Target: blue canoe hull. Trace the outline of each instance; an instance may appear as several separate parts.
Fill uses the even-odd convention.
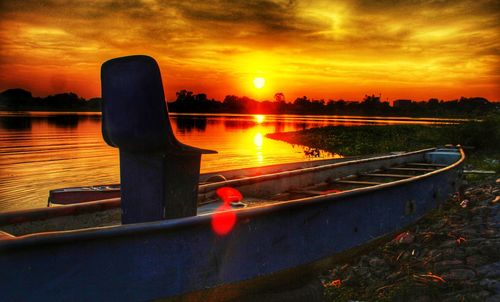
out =
[[[457,191],[463,158],[463,152],[461,158],[446,168],[415,179],[398,181],[378,188],[368,188],[349,192],[236,211],[236,224],[229,234],[220,237],[212,229],[212,215],[206,215],[148,223],[26,236],[21,239],[5,240],[0,245],[0,289],[3,301],[35,301],[40,300],[63,301],[143,301],[167,297],[185,300],[222,300],[252,293],[253,285],[279,277],[299,278],[298,273],[314,272],[337,257],[378,240],[412,224],[450,195]]]

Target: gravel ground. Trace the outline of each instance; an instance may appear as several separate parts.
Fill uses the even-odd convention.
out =
[[[325,301],[489,301],[500,301],[500,179],[496,180],[486,180],[479,184],[465,186],[463,196],[456,195],[413,227],[397,236],[390,242],[365,255],[353,260],[349,263],[339,264],[320,276],[324,289]]]

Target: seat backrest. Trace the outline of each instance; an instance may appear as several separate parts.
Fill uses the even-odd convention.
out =
[[[104,63],[101,70],[102,95],[103,101],[102,109],[103,117],[102,125],[103,137],[109,145],[129,151],[161,151],[177,147],[177,141],[173,133],[169,120],[167,106],[165,100],[160,71],[158,65],[154,59],[148,56],[140,55],[114,58]]]

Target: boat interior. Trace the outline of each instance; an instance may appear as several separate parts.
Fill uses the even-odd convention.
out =
[[[281,188],[273,184],[273,189],[265,191],[254,188],[249,191],[241,188],[245,186],[244,182],[252,181],[252,177],[241,182],[235,181],[239,188],[246,193],[241,201],[230,203],[233,208],[253,207],[287,201],[291,201],[327,195],[339,194],[363,188],[367,188],[403,180],[407,180],[431,173],[447,167],[455,161],[459,159],[457,149],[446,149],[442,148],[409,159],[413,160],[400,162],[396,161],[382,162],[375,162],[375,166],[366,164],[358,166],[356,170],[346,169],[346,173],[342,173],[342,164],[336,169],[325,169],[320,167],[313,169],[315,174],[323,178],[319,179],[301,181],[299,185],[295,186],[290,183],[286,184],[286,188]],[[227,181],[219,184],[206,185],[212,190],[207,195],[199,194],[199,200],[198,215],[209,214],[223,203],[214,193],[214,188],[227,184]],[[438,161],[432,155],[448,153],[448,158],[441,156]]]

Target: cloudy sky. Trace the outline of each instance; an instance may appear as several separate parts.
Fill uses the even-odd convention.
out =
[[[157,1],[153,0],[131,1],[61,1],[22,0],[24,1],[0,1],[0,90],[17,87],[28,89],[38,96],[73,91],[86,98],[100,96],[99,68],[103,62],[114,57],[135,54],[149,54],[159,61],[168,100],[174,99],[176,90],[186,89],[220,99],[229,94],[244,95],[259,99],[272,99],[275,92],[283,92],[288,101],[303,95],[316,98],[358,100],[366,94],[382,94],[383,99],[409,98],[419,100],[435,97],[446,100],[466,96],[482,96],[492,100],[500,100],[500,2],[496,0],[410,0],[406,1],[386,0],[288,1],[246,0],[226,1]],[[264,88],[256,89],[252,83],[256,76],[266,79]]]

